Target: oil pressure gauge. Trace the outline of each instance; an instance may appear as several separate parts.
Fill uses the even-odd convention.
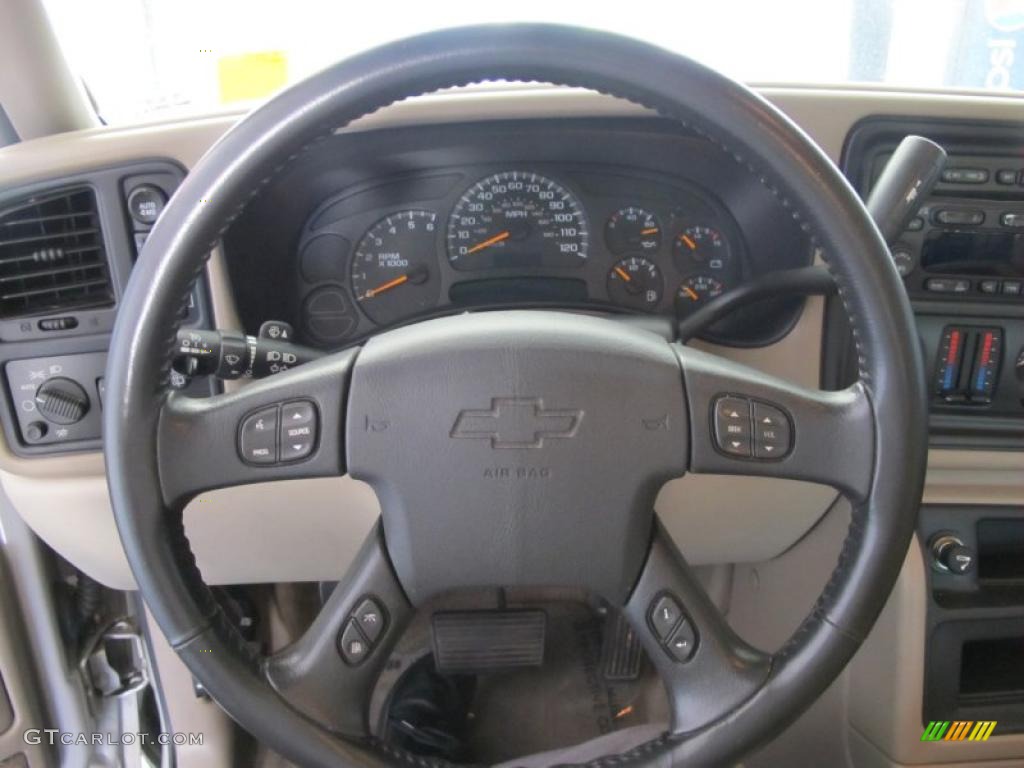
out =
[[[631,206],[619,210],[610,217],[605,228],[606,240],[609,250],[616,254],[624,254],[630,252],[652,253],[656,251],[661,241],[661,229],[657,217],[652,213],[639,207]]]

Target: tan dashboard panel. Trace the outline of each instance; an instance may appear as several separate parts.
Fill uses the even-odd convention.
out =
[[[998,452],[959,450],[931,450],[929,456],[929,462],[923,501],[928,504],[963,504],[1024,505],[1024,450]]]
[[[15,474],[6,470],[0,471],[0,481],[7,498],[34,533],[67,560],[101,583],[120,589],[133,589],[134,585],[121,545],[111,509],[105,476],[87,476],[41,477]]]
[[[347,478],[260,484],[220,490],[198,496],[185,510],[186,530],[205,579],[212,584],[332,580],[340,577],[380,511],[376,498],[370,487]],[[685,556],[694,564],[759,561],[775,557],[801,538],[832,503],[837,493],[829,488],[793,480],[692,475],[667,484],[655,504],[659,515],[674,534]],[[3,470],[0,480],[16,509],[38,535],[65,558],[102,583],[124,589],[134,587],[113,518],[104,477],[34,477]],[[715,349],[720,353],[807,386],[815,386],[819,373],[818,356],[806,354],[806,349],[819,349],[823,301],[810,299],[796,328],[778,343],[758,349]],[[767,522],[758,536],[749,536],[752,518]]]
[[[985,742],[921,742],[925,662],[927,590],[926,569],[920,542],[915,536],[894,589],[879,619],[845,673],[848,683],[848,726],[852,730],[850,743],[859,765],[870,766],[923,765],[952,763],[965,764],[972,761],[1013,759],[1012,765],[1021,765],[1020,756],[1024,754],[1024,734],[999,735],[998,728],[991,739]]]
[[[187,526],[205,574],[214,582],[335,578],[376,514],[376,500],[348,480],[303,483],[299,491],[278,484],[220,491],[194,503],[186,513]],[[685,554],[697,563],[773,558],[796,540],[828,509],[835,495],[830,489],[784,481],[693,476],[669,484],[658,499],[657,512],[678,535]],[[57,551],[101,581],[116,586],[131,583],[109,506],[101,456],[97,453],[38,459],[19,459],[0,443],[0,481],[28,524]],[[235,113],[158,124],[94,129],[27,142],[0,150],[4,185],[16,185],[141,159],[168,158],[188,168],[240,117]],[[850,128],[865,116],[883,114],[1021,120],[1023,102],[1020,98],[839,88],[765,87],[760,92],[790,115],[837,161]],[[502,90],[471,89],[409,100],[359,121],[346,130],[366,130],[442,122],[543,117],[608,117],[646,114],[635,105],[584,91],[529,86]],[[931,451],[926,500],[972,503],[1024,503],[1024,483],[1020,483],[1023,453]],[[811,387],[817,384],[822,328],[820,301],[811,301],[794,331],[778,344],[758,350],[714,350]],[[230,327],[234,313],[224,265],[215,259],[210,271],[217,321]],[[756,536],[750,536],[751,516],[772,522]],[[723,488],[729,492],[728,503],[721,502]]]
[[[227,112],[221,114],[150,124],[98,128],[52,136],[3,148],[0,152],[6,186],[137,160],[167,157],[190,169],[212,144],[241,117],[241,113]],[[847,133],[859,120],[872,115],[884,115],[1020,121],[1024,112],[1021,98],[1010,96],[934,93],[848,87],[792,87],[764,85],[755,88],[799,124],[833,160],[838,161]],[[358,131],[452,122],[538,118],[605,117],[642,116],[651,112],[629,102],[583,90],[528,86],[508,89],[466,89],[406,100],[358,121],[345,130]]]
[[[201,494],[188,505],[184,514],[186,532],[205,580],[211,584],[330,581],[340,579],[380,513],[374,492],[363,483],[345,477],[253,485]],[[93,477],[40,480],[0,471],[0,482],[10,501],[32,530],[59,554],[98,581],[115,589],[134,590],[135,585],[112,514],[105,477]]]

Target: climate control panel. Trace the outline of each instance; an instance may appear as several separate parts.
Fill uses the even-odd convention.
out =
[[[1002,361],[1003,337],[1002,329],[997,327],[979,327],[948,325],[943,331],[938,352],[934,388],[936,396],[949,404],[975,404],[986,405],[992,402]]]
[[[966,442],[1018,449],[1024,434],[1024,322],[1013,316],[958,315],[945,313],[929,314],[919,310],[915,319],[928,372],[927,393],[930,409],[930,429],[932,445],[961,445]]]

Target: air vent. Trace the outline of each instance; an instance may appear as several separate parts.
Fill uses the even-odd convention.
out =
[[[0,319],[113,305],[113,296],[94,192],[89,188],[79,187],[33,197],[0,211]]]

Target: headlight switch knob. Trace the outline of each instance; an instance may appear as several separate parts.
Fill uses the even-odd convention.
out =
[[[90,404],[89,398],[85,391],[76,381],[63,377],[54,377],[44,382],[36,391],[35,402],[37,410],[48,422],[59,425],[70,425],[81,421],[88,412]]]

